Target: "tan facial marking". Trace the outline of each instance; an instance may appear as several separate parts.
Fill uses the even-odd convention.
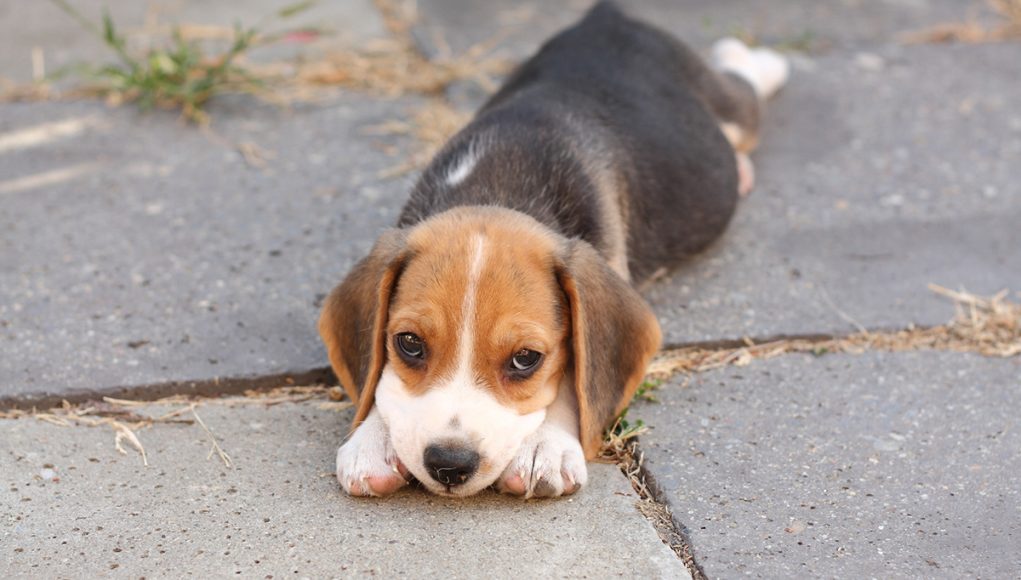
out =
[[[552,266],[556,243],[530,221],[502,214],[497,217],[454,211],[422,225],[409,236],[409,250],[414,257],[403,272],[391,308],[388,337],[401,332],[414,332],[426,342],[426,364],[419,370],[400,363],[393,351],[392,338],[387,338],[391,361],[397,361],[393,368],[411,393],[420,393],[470,369],[470,377],[458,377],[462,380],[474,380],[490,391],[498,401],[525,414],[549,405],[555,396],[555,388],[567,361],[567,319],[565,298],[557,285]],[[534,376],[524,380],[511,380],[505,372],[509,358],[522,349],[536,350],[545,356]]]

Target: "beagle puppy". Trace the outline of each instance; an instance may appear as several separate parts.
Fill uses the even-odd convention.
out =
[[[325,301],[318,326],[334,372],[356,406],[353,431],[337,452],[337,478],[349,495],[387,496],[414,478],[434,494],[465,497],[490,486],[525,497],[570,495],[586,483],[586,460],[597,456],[605,429],[629,403],[662,339],[656,318],[635,288],[707,246],[725,230],[740,193],[751,188],[751,164],[746,155],[755,145],[761,104],[787,79],[787,62],[774,51],[752,50],[733,38],[716,43],[713,68],[669,34],[629,17],[611,2],[598,3],[579,23],[555,36],[522,65],[425,169],[393,229],[386,232]]]

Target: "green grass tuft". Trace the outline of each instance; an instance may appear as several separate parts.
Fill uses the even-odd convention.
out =
[[[133,102],[143,109],[160,107],[180,110],[185,119],[200,124],[209,122],[204,107],[213,96],[230,92],[255,92],[263,86],[263,81],[238,64],[238,60],[250,49],[266,39],[261,38],[257,29],[235,25],[230,47],[218,54],[208,56],[199,43],[186,40],[175,27],[168,47],[151,49],[142,55],[135,55],[128,49],[126,36],[119,32],[108,11],[104,9],[101,27],[85,17],[66,0],[51,0],[55,5],[97,36],[117,57],[117,63],[99,67],[84,65],[75,67],[75,71],[89,83],[94,91],[116,102]],[[276,17],[287,18],[303,12],[314,5],[317,0],[305,0],[278,10]]]

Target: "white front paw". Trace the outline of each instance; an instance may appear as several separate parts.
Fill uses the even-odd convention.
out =
[[[576,492],[587,482],[587,471],[583,449],[576,437],[555,426],[544,425],[524,441],[516,455],[500,477],[497,488],[502,492],[526,497],[555,497]]]
[[[365,420],[338,450],[337,454],[336,473],[339,483],[348,494],[356,496],[383,496],[388,495],[407,484],[407,470],[398,458],[392,447],[386,427],[374,409]]]

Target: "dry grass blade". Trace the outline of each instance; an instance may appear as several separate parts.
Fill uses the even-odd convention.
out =
[[[233,462],[229,455],[221,448],[215,436],[198,414],[196,411],[196,404],[192,402],[190,409],[193,416],[206,433],[211,441],[211,448],[207,460],[215,452],[227,468],[233,468]]]
[[[148,467],[147,455],[144,448],[134,432],[126,425],[116,420],[112,420],[108,423],[116,430],[115,443],[115,447],[117,451],[123,455],[127,455],[127,451],[122,446],[122,440],[127,440],[132,447],[139,451],[142,457],[144,466]]]
[[[102,400],[105,402],[115,405],[137,407],[146,405],[151,403],[145,401],[131,400],[121,399],[110,397],[104,396]]]
[[[351,408],[354,404],[349,401],[336,402],[332,401],[318,403],[317,408],[321,410],[333,411],[337,412]]]
[[[37,414],[36,410],[28,411],[20,409],[9,409],[7,410],[0,410],[0,419],[18,419],[29,416],[33,416]]]
[[[35,415],[37,420],[50,423],[58,426],[67,427],[73,426],[73,423],[62,417],[48,413],[39,413]]]

